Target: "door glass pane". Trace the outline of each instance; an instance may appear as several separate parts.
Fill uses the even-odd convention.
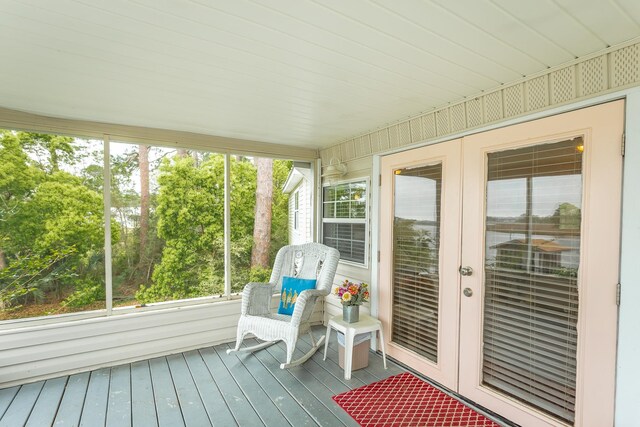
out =
[[[573,422],[575,401],[578,295],[577,273],[579,264],[582,187],[582,154],[584,149],[582,137],[575,139],[488,154],[485,244],[485,277],[483,369],[484,384],[564,421]]]
[[[392,341],[432,361],[437,363],[438,327],[439,273],[440,209],[442,172],[442,164],[394,170],[393,291],[392,324]]]

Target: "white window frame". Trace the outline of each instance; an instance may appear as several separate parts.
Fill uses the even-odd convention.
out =
[[[370,239],[369,232],[370,228],[369,221],[370,196],[371,189],[369,177],[359,177],[345,180],[326,182],[322,184],[322,189],[320,197],[320,206],[321,222],[320,239],[324,240],[324,224],[328,223],[341,224],[365,224],[364,256],[363,263],[347,260],[340,258],[339,263],[356,267],[368,269],[370,256],[369,245]],[[324,218],[324,192],[327,187],[335,187],[344,184],[356,183],[361,181],[365,186],[365,218]]]
[[[225,164],[224,176],[225,204],[224,224],[225,228],[225,291],[223,295],[211,295],[192,298],[150,303],[140,306],[113,307],[113,283],[112,278],[113,270],[111,254],[110,236],[111,232],[110,221],[105,221],[104,233],[105,237],[105,309],[91,310],[60,314],[46,315],[4,320],[0,321],[0,331],[50,324],[96,318],[108,318],[121,315],[183,307],[189,307],[202,304],[209,304],[241,299],[242,293],[231,293],[230,228],[230,155],[246,155],[298,161],[306,161],[298,156],[285,156],[277,153],[269,154],[254,153],[250,151],[218,149],[214,146],[210,147],[200,146],[187,142],[183,144],[175,144],[163,143],[161,138],[151,143],[146,139],[138,140],[134,138],[124,136],[114,140],[109,134],[104,133],[98,138],[94,138],[91,132],[85,132],[72,129],[67,132],[51,131],[41,131],[39,126],[29,127],[8,123],[2,128],[20,131],[25,131],[56,134],[66,134],[79,138],[102,140],[103,144],[103,207],[105,218],[109,218],[111,214],[111,204],[110,155],[111,143],[146,144],[155,147],[179,148],[190,149],[220,154],[224,154]],[[306,159],[309,163],[313,165],[312,160]]]
[[[296,231],[300,230],[299,229],[299,189],[296,189],[293,195],[294,196],[293,205],[293,219],[294,223],[293,228]]]

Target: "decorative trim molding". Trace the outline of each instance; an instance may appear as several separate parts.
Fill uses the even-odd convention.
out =
[[[323,164],[327,164],[332,157],[340,158],[344,162],[366,157],[392,149],[437,139],[525,115],[634,86],[640,85],[640,41],[634,40],[527,77],[517,81],[435,109],[431,111],[352,138],[319,151]]]

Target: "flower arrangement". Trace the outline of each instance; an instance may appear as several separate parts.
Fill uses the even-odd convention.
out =
[[[341,303],[346,306],[357,306],[368,301],[369,295],[368,284],[364,283],[357,284],[345,279],[346,280],[334,289],[334,294],[338,296],[341,300]]]

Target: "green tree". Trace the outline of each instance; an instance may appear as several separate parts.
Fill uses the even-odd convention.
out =
[[[154,270],[151,284],[142,286],[136,297],[142,303],[223,293],[224,286],[224,155],[210,154],[196,160],[191,156],[176,155],[171,159],[165,159],[160,168],[160,175],[158,179],[159,191],[157,198],[158,234],[165,242],[161,260]],[[232,289],[239,291],[249,279],[264,279],[271,271],[251,271],[251,251],[253,243],[254,214],[256,197],[256,167],[250,158],[232,156],[231,161],[231,233]],[[281,246],[287,242],[287,196],[282,194],[281,189],[291,166],[291,162],[275,161],[273,177],[274,182],[272,240]],[[273,257],[277,250],[272,243]]]
[[[3,251],[6,257],[6,267],[0,275],[0,300],[5,307],[45,298],[49,294],[66,298],[65,305],[85,305],[104,295],[104,267],[102,253],[104,242],[104,220],[102,195],[87,185],[84,179],[69,172],[87,155],[81,143],[74,143],[73,138],[22,132],[3,131],[0,152],[0,190],[3,206],[10,208],[3,212],[0,230]],[[119,238],[116,231],[114,239]]]

